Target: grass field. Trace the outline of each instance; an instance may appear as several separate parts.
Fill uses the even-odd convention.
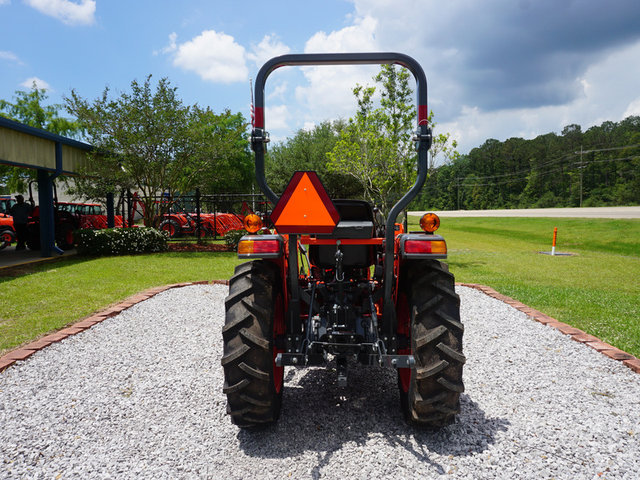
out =
[[[114,257],[62,259],[54,263],[34,265],[26,268],[16,277],[0,276],[0,352],[4,351],[91,314],[138,292],[151,287],[183,282],[220,279],[227,279],[232,275],[234,267],[238,262],[235,253],[184,252]]]
[[[640,357],[640,221],[525,218],[445,218],[439,232],[448,240],[450,268],[458,281],[485,284],[528,305]],[[184,252],[90,259],[72,258],[26,268],[16,276],[0,276],[0,352],[8,350],[50,331],[58,329],[135,293],[150,287],[188,281],[228,279],[238,261],[233,253],[188,253]],[[538,251],[550,251],[554,226],[558,228],[557,252],[572,252],[574,256],[566,257],[541,255]]]
[[[447,240],[449,251],[448,264],[457,281],[489,285],[500,292],[633,354],[640,357],[640,221],[627,220],[521,218],[445,218],[439,231]],[[550,251],[554,227],[558,227],[558,240],[556,252],[571,252],[573,256],[543,256],[539,251]]]

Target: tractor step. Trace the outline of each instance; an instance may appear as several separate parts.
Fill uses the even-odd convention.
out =
[[[326,359],[321,355],[306,355],[302,353],[277,353],[275,363],[277,367],[288,366],[297,366],[320,365],[324,364]],[[368,365],[377,365],[396,368],[413,368],[415,365],[415,359],[413,355],[384,355],[370,354]]]
[[[383,366],[398,368],[413,368],[415,365],[415,359],[413,355],[380,355],[380,361]]]

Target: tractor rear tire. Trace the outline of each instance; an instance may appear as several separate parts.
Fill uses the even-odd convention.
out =
[[[276,348],[274,338],[277,333],[284,333],[284,302],[281,290],[280,274],[276,265],[268,261],[258,260],[245,263],[237,266],[229,284],[229,295],[225,300],[226,318],[223,330],[224,351],[221,362],[224,369],[225,381],[223,391],[227,396],[227,412],[231,417],[233,423],[243,428],[257,427],[275,422],[279,417],[281,405],[284,367],[275,366]]]
[[[55,234],[56,240],[56,244],[60,249],[65,250],[71,250],[74,246],[74,234],[73,236],[74,227],[71,223],[63,222],[55,226],[56,230]]]
[[[27,234],[26,243],[27,247],[31,250],[40,250],[41,246],[40,241],[40,225],[39,221],[34,223],[29,223],[27,227]]]
[[[455,291],[455,284],[453,275],[449,273],[447,265],[435,260],[408,261],[403,267],[400,280],[400,298],[406,299],[407,304],[405,310],[410,317],[411,350],[416,362],[409,376],[398,371],[398,379],[402,409],[408,422],[430,428],[440,428],[455,422],[455,416],[460,412],[460,395],[464,390],[462,374],[466,359],[462,348],[463,326],[460,320],[459,306],[460,300]]]

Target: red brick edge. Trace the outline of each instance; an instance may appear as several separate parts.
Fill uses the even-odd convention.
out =
[[[81,332],[106,319],[114,316],[131,307],[160,293],[173,288],[179,288],[192,285],[211,284],[219,284],[228,285],[228,281],[224,280],[216,280],[212,281],[204,281],[180,283],[157,287],[146,290],[130,297],[115,306],[111,306],[104,310],[92,315],[53,333],[47,335],[7,353],[0,357],[0,373],[18,361],[26,359],[37,351],[41,350],[54,343]]]
[[[476,289],[517,309],[525,313],[538,322],[556,329],[569,336],[574,340],[590,347],[612,359],[620,361],[636,373],[640,373],[640,360],[632,355],[602,341],[596,337],[586,333],[581,330],[559,321],[516,300],[500,293],[490,287],[481,284],[461,283],[456,283],[456,285],[463,286]]]

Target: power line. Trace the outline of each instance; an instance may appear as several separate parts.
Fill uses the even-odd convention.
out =
[[[519,175],[525,173],[532,173],[533,168],[528,168],[526,169],[522,169],[514,172],[478,177],[474,177],[474,180],[487,180],[495,178],[501,178]],[[535,167],[537,169],[556,164],[563,160],[580,154],[580,152],[573,152],[543,162]],[[640,144],[633,144],[624,146],[598,149],[584,150],[583,149],[582,154],[608,151],[620,150],[630,148],[640,147]],[[594,163],[593,161],[587,163]]]
[[[601,159],[582,162],[578,162],[565,166],[568,168],[558,168],[550,170],[537,171],[535,172],[538,177],[544,177],[553,173],[562,172],[569,170],[571,166],[581,168],[590,164],[611,162],[618,161],[624,161],[640,159],[640,156],[630,156],[628,157],[624,157],[612,159]],[[524,181],[528,179],[528,175],[504,181],[487,183],[464,183],[456,182],[457,187],[470,187],[503,185],[513,183],[520,181]],[[487,177],[474,177],[474,180],[482,180]],[[529,174],[534,173],[534,171],[530,169]]]

